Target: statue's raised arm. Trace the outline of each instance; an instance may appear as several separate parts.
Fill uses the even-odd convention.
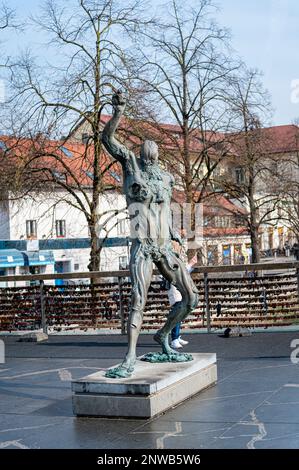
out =
[[[114,109],[113,116],[105,126],[102,133],[102,141],[106,149],[112,157],[121,163],[124,168],[126,165],[131,159],[135,157],[133,153],[118,141],[115,137],[115,132],[118,127],[121,118],[124,112],[126,106],[126,102],[121,92],[119,91],[113,95],[112,100],[112,104]]]

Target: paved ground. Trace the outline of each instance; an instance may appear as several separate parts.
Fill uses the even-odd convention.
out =
[[[16,337],[5,338],[7,362],[0,367],[0,448],[91,448],[104,449],[201,448],[299,448],[299,365],[290,363],[291,341],[299,337],[299,332],[257,333],[250,337],[225,339],[215,335],[195,334],[186,336],[191,343],[184,350],[192,352],[217,352],[219,377],[218,384],[154,420],[119,420],[76,418],[72,415],[70,383],[71,379],[84,376],[99,369],[115,365],[123,356],[126,349],[126,338],[119,336],[70,337],[53,335],[48,342],[39,344],[19,343]],[[143,335],[140,340],[139,354],[158,349],[150,335]]]

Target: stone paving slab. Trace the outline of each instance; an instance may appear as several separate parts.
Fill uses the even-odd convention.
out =
[[[187,352],[200,352],[213,351],[217,352],[218,372],[218,384],[154,420],[77,418],[72,415],[71,392],[71,381],[111,366],[121,360],[126,350],[126,338],[113,335],[92,337],[51,337],[47,343],[17,343],[16,339],[5,337],[7,362],[0,365],[0,449],[23,448],[54,448],[135,449],[191,448],[196,449],[249,448],[299,448],[299,364],[291,364],[291,340],[299,338],[299,331],[290,333],[268,333],[254,334],[250,337],[225,339],[214,335],[193,334],[184,336],[190,343],[183,350]],[[148,334],[140,337],[139,355],[159,349]]]

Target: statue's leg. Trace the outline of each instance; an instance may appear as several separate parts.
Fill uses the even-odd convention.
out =
[[[158,331],[154,337],[155,341],[162,345],[162,351],[166,354],[177,354],[177,352],[171,349],[169,343],[169,334],[174,326],[185,319],[198,305],[198,296],[197,289],[183,261],[173,252],[171,252],[168,258],[164,257],[156,263],[157,266],[162,275],[178,289],[182,296],[182,300],[174,304],[170,310],[165,325]]]
[[[151,280],[153,268],[152,259],[145,256],[142,250],[142,245],[133,248],[131,254],[130,267],[132,287],[131,302],[131,308],[127,326],[128,336],[128,350],[122,365],[114,369],[110,369],[106,374],[106,376],[114,378],[121,377],[129,377],[133,372],[136,360],[136,350],[137,342],[141,328],[143,319],[143,312],[147,297],[148,290]]]

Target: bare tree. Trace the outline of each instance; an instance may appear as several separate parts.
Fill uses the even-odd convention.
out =
[[[100,251],[98,226],[103,224],[103,213],[101,215],[100,198],[107,190],[119,185],[114,163],[108,160],[102,150],[100,137],[102,125],[101,116],[104,106],[109,102],[111,93],[120,87],[132,98],[130,76],[134,68],[135,58],[134,43],[141,29],[151,22],[145,15],[142,0],[128,0],[125,5],[119,0],[74,0],[67,3],[53,0],[49,0],[44,3],[41,15],[33,19],[34,23],[50,36],[49,48],[53,46],[57,56],[55,65],[43,64],[36,65],[30,53],[25,53],[11,69],[12,94],[10,102],[12,110],[12,130],[14,134],[30,139],[31,145],[24,161],[24,174],[28,175],[29,169],[34,175],[30,182],[39,182],[39,188],[45,181],[50,181],[70,195],[69,201],[85,214],[91,240],[90,270],[98,270],[100,263]],[[68,143],[74,129],[82,120],[88,124],[90,131],[87,139],[77,150],[73,149],[71,158],[64,154],[68,149]]]
[[[7,154],[8,146],[5,142],[1,140],[0,149],[0,201],[5,201],[6,199],[8,189],[12,189],[12,187],[17,184],[16,178],[18,165],[15,159],[9,159]],[[23,27],[17,20],[16,12],[6,3],[4,2],[0,4],[0,34],[1,44],[5,43],[6,39],[5,34],[6,31],[19,30]],[[10,64],[9,59],[5,54],[5,47],[3,47],[0,56],[0,68],[4,74]],[[4,80],[3,77],[0,81],[1,94],[0,100],[2,109],[6,107]],[[1,126],[1,132],[3,132],[4,124],[2,119]],[[1,117],[5,113],[1,112]]]
[[[17,22],[16,16],[16,13],[14,9],[10,7],[7,3],[3,2],[0,5],[0,29],[1,31],[12,28],[16,29],[21,27],[21,23]]]
[[[268,92],[263,88],[259,71],[245,69],[232,82],[233,93],[230,100],[231,111],[235,116],[235,132],[229,136],[230,144],[230,156],[225,174],[218,178],[218,184],[231,199],[241,207],[246,208],[246,211],[240,210],[239,217],[248,228],[251,237],[252,257],[252,263],[258,263],[260,259],[259,234],[262,226],[266,224],[270,225],[277,222],[277,215],[276,208],[278,201],[278,192],[273,179],[274,173],[275,159],[271,152],[273,145],[270,134],[263,127],[271,112],[270,98]]]
[[[291,128],[292,134],[289,138],[289,152],[280,157],[276,167],[277,174],[276,183],[279,193],[279,199],[278,208],[280,220],[289,230],[298,243],[299,241],[299,134],[298,123],[295,123]]]
[[[145,55],[139,71],[139,76],[150,101],[147,117],[147,135],[152,135],[160,144],[162,159],[170,170],[176,175],[177,183],[184,192],[186,201],[191,207],[191,220],[192,232],[195,227],[195,205],[203,200],[211,190],[211,176],[228,152],[225,143],[225,133],[230,127],[230,114],[227,108],[228,103],[227,99],[228,77],[239,65],[229,58],[229,32],[214,22],[212,18],[215,8],[210,0],[200,0],[194,9],[174,0],[167,6],[167,22],[150,36],[150,52]],[[170,122],[174,125],[164,126],[162,121]],[[151,112],[155,103],[155,113]],[[141,125],[140,133],[145,132]]]

